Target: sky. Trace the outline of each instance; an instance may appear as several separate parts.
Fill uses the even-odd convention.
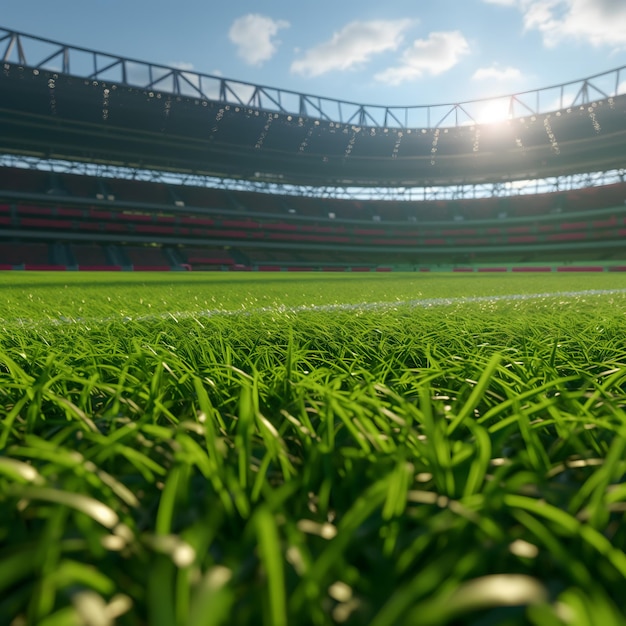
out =
[[[262,85],[365,104],[397,106],[445,104],[526,91],[583,78],[626,65],[626,0],[358,0],[275,1],[229,0],[2,0],[0,27],[131,58]],[[626,90],[626,70],[622,80]]]

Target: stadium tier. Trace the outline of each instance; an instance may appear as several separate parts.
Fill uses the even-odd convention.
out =
[[[60,44],[0,29],[0,52],[2,56],[0,130],[0,266],[6,269],[219,270],[474,270],[489,271],[581,268],[608,269],[626,266],[626,182],[626,95],[601,89],[605,75],[559,87],[561,95],[557,108],[540,107],[543,90],[510,96],[511,118],[498,124],[478,124],[469,113],[471,103],[439,107],[400,108],[357,106],[297,94],[297,113],[282,104],[288,93],[217,78],[190,74]],[[551,191],[515,194],[514,182],[554,177]],[[144,66],[153,81],[129,82],[126,63]],[[74,70],[72,59],[79,53],[94,60],[90,72]],[[559,176],[587,176],[589,183],[560,189]],[[375,190],[365,198],[340,192],[356,186]],[[328,103],[353,112],[347,117],[331,117]],[[425,190],[420,199],[412,192],[404,199],[388,189]],[[591,174],[613,171],[609,184],[598,184]],[[206,82],[217,81],[218,89],[204,90]],[[468,193],[446,193],[445,189],[470,189]],[[422,124],[409,123],[419,112]],[[108,70],[98,70],[106,56]]]
[[[0,214],[3,241],[11,246],[0,249],[0,265],[18,267],[157,269],[342,269],[391,267],[414,270],[455,265],[477,266],[495,264],[623,261],[626,230],[626,182],[577,190],[506,198],[506,212],[501,198],[423,202],[324,199],[245,192],[231,193],[236,205],[216,190],[140,182],[109,180],[55,173],[56,194],[46,193],[46,173],[5,167],[0,170]],[[105,186],[108,193],[84,195],[83,190],[96,190]],[[193,206],[173,199],[193,196]],[[21,246],[23,259],[11,250]],[[26,254],[36,244],[38,253]],[[41,247],[48,246],[49,252],[42,256]]]

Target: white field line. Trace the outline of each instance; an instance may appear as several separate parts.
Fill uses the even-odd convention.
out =
[[[121,322],[149,322],[170,319],[175,321],[206,318],[248,316],[262,314],[294,314],[306,312],[376,311],[386,310],[401,307],[428,308],[449,306],[459,304],[565,298],[595,297],[626,294],[626,289],[610,289],[518,294],[483,296],[468,296],[448,298],[426,298],[392,301],[312,305],[261,307],[250,309],[212,309],[196,311],[179,311],[137,316],[77,317],[73,318],[64,316],[39,320],[20,318],[9,320],[0,318],[0,324],[24,326],[93,325]]]

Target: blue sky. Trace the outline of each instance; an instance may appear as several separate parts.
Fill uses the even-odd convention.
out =
[[[413,105],[447,103],[530,90],[603,72],[626,64],[626,0],[379,0],[302,2],[237,0],[62,0],[3,0],[0,26],[72,44],[148,61],[265,85],[368,104]]]

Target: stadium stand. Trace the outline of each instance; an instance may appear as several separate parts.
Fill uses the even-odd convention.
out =
[[[140,269],[230,269],[243,266],[257,269],[268,266],[295,267],[291,261],[296,253],[307,256],[306,268],[363,267],[363,255],[372,260],[367,267],[439,265],[451,258],[470,260],[475,264],[492,261],[495,254],[506,252],[512,262],[523,256],[536,262],[549,258],[567,262],[589,258],[591,244],[597,260],[612,257],[626,233],[626,183],[590,189],[532,195],[532,207],[541,206],[541,212],[527,210],[528,197],[508,197],[506,218],[498,210],[503,206],[496,198],[438,201],[433,212],[433,202],[425,202],[424,212],[419,202],[406,203],[420,216],[420,221],[399,220],[401,205],[398,201],[362,200],[358,204],[350,200],[316,198],[315,204],[293,196],[294,206],[308,205],[308,215],[286,213],[281,208],[293,202],[287,195],[278,201],[262,193],[229,193],[237,199],[237,208],[216,207],[221,195],[209,188],[176,188],[172,194],[164,184],[153,188],[145,182],[132,181],[106,186],[117,193],[101,198],[83,195],[102,187],[99,180],[86,178],[78,186],[76,175],[59,175],[56,195],[30,191],[45,188],[50,181],[37,171],[13,169],[14,177],[4,168],[4,186],[0,191],[0,218],[5,236],[26,241],[36,234],[50,242],[72,242],[81,260],[66,266],[74,268],[117,266]],[[160,247],[184,242],[215,246],[234,246],[245,257],[243,263],[223,254],[183,254],[180,263],[165,257]],[[97,245],[77,247],[82,239],[95,237],[120,244],[122,236],[129,259],[119,265],[95,253]],[[10,254],[0,257],[1,265],[58,267],[40,256],[16,261]],[[195,205],[176,205],[170,198],[184,195],[194,198]],[[293,250],[286,260],[280,260],[283,247]],[[463,219],[441,219],[441,215],[462,215]],[[259,240],[272,247],[274,251],[258,248]],[[336,262],[331,259],[341,249],[344,259]]]
[[[379,125],[376,111],[362,107],[359,124],[335,121],[321,110],[311,117],[279,110],[272,115],[271,133],[262,108],[205,97],[191,98],[178,93],[169,106],[187,108],[164,132],[161,115],[132,85],[116,84],[117,127],[102,116],[102,85],[96,80],[84,81],[29,65],[22,58],[31,42],[36,51],[37,39],[2,30],[8,41],[18,42],[23,56],[15,60],[7,50],[0,86],[9,97],[0,119],[0,154],[23,155],[19,165],[5,157],[0,166],[0,267],[13,269],[234,270],[432,270],[527,271],[626,267],[626,198],[624,137],[626,94],[617,94],[591,103],[585,101],[551,112],[536,111],[499,131],[468,125],[414,129]],[[557,176],[551,191],[502,192],[506,183]],[[346,190],[358,187],[423,190],[421,199],[416,193],[355,197]],[[47,81],[53,81],[66,106],[62,116],[51,114]],[[560,187],[558,176],[581,176],[581,185]],[[87,121],[92,125],[84,137],[75,130]],[[598,179],[597,172],[615,172],[611,180]],[[199,128],[211,128],[207,139],[198,139]],[[558,155],[545,125],[558,139]],[[58,44],[65,55],[72,55],[72,48]],[[227,81],[219,98],[228,98]],[[164,95],[150,90],[148,99]]]

